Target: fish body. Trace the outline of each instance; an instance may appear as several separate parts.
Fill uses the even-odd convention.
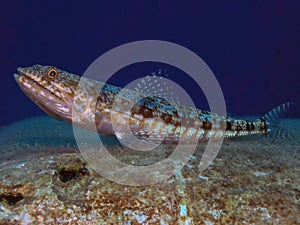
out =
[[[34,66],[23,68],[18,68],[18,73],[14,75],[16,82],[26,95],[42,109],[54,118],[66,121],[74,125],[88,129],[96,128],[98,132],[106,134],[115,134],[116,132],[128,132],[125,125],[129,124],[130,129],[137,137],[142,138],[159,139],[163,138],[166,141],[173,141],[182,138],[186,139],[195,138],[199,140],[222,137],[232,137],[245,136],[257,134],[266,134],[270,129],[270,124],[265,117],[252,121],[237,119],[228,116],[224,116],[191,107],[182,106],[177,103],[168,101],[162,98],[154,96],[148,96],[135,90],[122,88],[91,79],[86,78],[64,71],[52,66],[48,66],[34,65]]]

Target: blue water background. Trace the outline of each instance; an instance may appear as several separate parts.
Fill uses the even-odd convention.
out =
[[[201,57],[213,71],[222,88],[226,102],[227,109],[231,114],[240,115],[256,115],[263,114],[275,106],[284,102],[292,100],[296,103],[289,115],[300,117],[300,82],[299,73],[300,28],[299,1],[285,1],[273,0],[271,1],[215,1],[211,2],[201,1],[191,1],[187,2],[179,1],[115,1],[110,3],[99,1],[5,1],[1,3],[0,16],[1,31],[0,40],[0,116],[0,126],[25,118],[45,114],[38,107],[27,98],[17,86],[13,78],[13,74],[18,66],[27,66],[35,64],[52,65],[81,75],[95,59],[110,49],[129,42],[150,39],[164,40],[179,44],[191,50]],[[199,108],[207,108],[206,101],[198,87],[188,79],[184,79],[180,84],[186,88]],[[116,78],[112,82],[117,85],[124,86],[133,76],[135,70],[126,70],[123,75]],[[160,66],[148,64],[138,66],[138,73],[142,74],[151,72]]]

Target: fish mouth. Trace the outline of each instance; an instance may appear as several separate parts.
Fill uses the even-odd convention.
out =
[[[52,91],[48,88],[42,84],[40,83],[40,79],[37,79],[34,73],[35,73],[34,69],[33,72],[31,69],[31,72],[27,71],[28,68],[24,68],[21,67],[17,68],[17,73],[14,74],[14,77],[19,86],[22,88],[22,86],[24,87],[23,92],[25,88],[28,91],[30,92],[34,92],[32,91],[34,90],[45,93],[45,98],[47,95],[48,99],[46,100],[49,100],[49,98],[52,98],[54,102],[55,101],[60,102],[58,101],[64,102],[64,99],[61,98],[61,96]]]
[[[14,78],[21,89],[28,95],[33,95],[37,97],[38,95],[38,93],[43,93],[44,91],[45,99],[47,95],[49,99],[50,95],[55,101],[63,101],[61,98],[41,84],[32,77],[25,72],[24,69],[25,68],[18,68],[17,71],[19,73],[14,73]]]
[[[16,82],[23,92],[36,104],[43,110],[51,116],[57,119],[62,119],[66,117],[69,117],[70,113],[69,107],[67,103],[59,96],[52,92],[33,78],[23,70],[27,68],[18,68],[17,71],[19,73],[14,73],[14,78]]]

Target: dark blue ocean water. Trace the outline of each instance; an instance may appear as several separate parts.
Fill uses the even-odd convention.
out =
[[[300,117],[299,66],[300,28],[299,1],[272,1],[251,1],[229,2],[220,1],[211,3],[200,1],[190,1],[186,3],[178,1],[133,1],[129,3],[117,2],[112,3],[72,1],[8,1],[1,3],[0,67],[1,80],[0,85],[0,126],[9,124],[15,121],[29,117],[44,114],[38,107],[27,98],[17,86],[13,78],[13,74],[18,66],[27,66],[35,64],[53,65],[74,73],[82,74],[95,59],[110,49],[129,42],[150,39],[169,41],[183,46],[194,52],[204,60],[214,73],[223,91],[228,112],[238,115],[256,115],[263,114],[275,106],[287,101],[292,101],[296,103],[291,111],[290,116]],[[113,80],[114,84],[124,86],[134,74],[145,74],[155,71],[160,65],[142,64],[134,69],[128,70]],[[201,108],[208,108],[200,89],[188,79],[180,80],[179,75],[175,73],[172,78],[177,79],[194,99],[197,106]]]

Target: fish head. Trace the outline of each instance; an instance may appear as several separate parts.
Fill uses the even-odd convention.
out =
[[[47,113],[53,117],[57,119],[64,120],[71,120],[72,116],[72,104],[74,96],[75,95],[77,86],[80,80],[80,76],[66,72],[55,67],[51,66],[34,65],[29,67],[19,68],[17,70],[18,73],[14,74],[14,78],[19,86],[28,97]]]

